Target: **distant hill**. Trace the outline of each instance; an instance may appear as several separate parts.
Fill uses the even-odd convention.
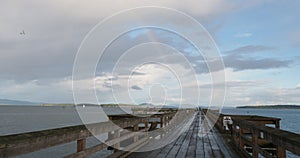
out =
[[[74,104],[64,103],[59,104],[49,103],[46,103],[42,104],[39,105],[43,106],[76,106]],[[82,106],[82,105],[81,104],[81,106]]]
[[[235,108],[248,108],[263,109],[300,109],[300,105],[261,105],[257,106],[239,106]]]
[[[14,100],[4,99],[0,99],[0,105],[39,105],[42,103],[38,103],[26,101]]]
[[[149,106],[155,106],[151,103],[142,103],[138,105]]]

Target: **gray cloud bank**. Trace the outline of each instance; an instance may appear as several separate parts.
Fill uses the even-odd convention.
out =
[[[159,0],[150,1],[140,0],[134,0],[127,3],[107,0],[101,1],[88,1],[90,2],[68,0],[63,2],[58,0],[48,1],[37,1],[31,0],[25,1],[3,0],[0,6],[0,24],[0,95],[5,98],[37,101],[42,102],[72,102],[72,96],[71,79],[73,62],[75,58],[77,50],[85,36],[99,21],[108,16],[123,9],[127,9],[147,5],[155,5],[174,8],[187,13],[194,17],[211,30],[213,35],[222,25],[220,24],[214,25],[214,20],[223,17],[241,7],[251,5],[250,2],[243,2],[239,4],[224,0],[206,0],[202,1],[194,0],[182,1],[182,2],[170,0],[161,1]],[[157,42],[165,43],[172,46],[184,54],[184,55],[191,63],[197,74],[207,74],[209,71],[206,64],[201,56],[195,56],[195,50],[191,48],[190,44],[174,35],[158,31],[149,30],[143,34],[139,34],[134,37],[126,35],[117,40],[112,47],[108,48],[101,62],[98,67],[96,75],[104,77],[102,86],[105,88],[111,88],[111,80],[119,80],[118,76],[106,76],[105,73],[110,72],[118,59],[122,53],[133,46],[144,42],[148,42],[155,38]],[[240,71],[252,69],[267,69],[287,67],[292,63],[292,60],[282,60],[274,58],[258,58],[251,56],[256,53],[276,51],[278,49],[272,47],[257,45],[248,45],[228,51],[223,54],[223,59],[226,67],[231,68],[235,71]],[[167,63],[181,65],[176,58],[168,58]],[[135,84],[131,89],[138,90],[143,89]],[[139,72],[134,72],[133,75],[146,75]],[[143,55],[152,54],[144,49]],[[18,34],[23,30],[27,33],[24,35]],[[198,36],[200,33],[189,31]],[[105,92],[101,91],[101,94],[106,97]],[[139,59],[131,58],[133,62]],[[148,38],[150,33],[153,38]],[[178,24],[185,28],[184,24]],[[185,66],[186,70],[191,67]],[[231,83],[240,85],[242,83]],[[169,19],[176,21],[176,18]],[[103,39],[107,36],[103,34]]]

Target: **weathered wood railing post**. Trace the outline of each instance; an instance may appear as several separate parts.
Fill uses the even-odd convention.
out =
[[[145,121],[145,129],[148,129],[149,127],[149,119],[146,123]],[[148,131],[145,131],[145,136],[148,137]]]
[[[231,128],[235,131],[232,131],[232,136],[235,143],[236,145],[238,140],[237,135],[237,131],[236,133],[237,127],[237,123],[236,125],[234,121],[232,126],[235,128]]]
[[[139,127],[137,123],[135,126],[134,124],[133,131],[135,132],[139,131]],[[137,142],[139,137],[138,138],[138,134],[137,132],[134,136],[134,142]]]
[[[275,128],[278,128],[279,130],[280,126],[280,120],[275,120]]]
[[[167,116],[167,120],[166,125],[169,125],[170,120],[170,116]]]
[[[254,130],[252,130],[252,157],[254,158],[258,158],[258,151],[256,146],[258,145],[258,137]]]
[[[241,148],[244,148],[243,133],[244,135],[243,131],[244,132],[242,127],[239,127],[239,144]]]
[[[114,151],[116,152],[120,147],[120,139],[119,141],[120,137],[120,129],[116,129],[115,131],[114,129],[114,139],[118,141],[114,144]]]
[[[280,158],[286,158],[286,152],[285,148],[281,147],[282,146],[277,146],[277,156]],[[280,121],[279,120],[275,120],[274,124],[275,122],[275,128],[281,129],[280,128]]]
[[[77,140],[77,152],[80,152],[85,150],[86,148],[86,138],[81,139]],[[82,156],[85,157],[87,156]]]
[[[277,149],[277,156],[280,158],[286,158],[286,152],[285,148],[278,146]]]
[[[160,118],[160,125],[161,127],[159,128],[162,128],[164,123],[164,117],[162,115]]]

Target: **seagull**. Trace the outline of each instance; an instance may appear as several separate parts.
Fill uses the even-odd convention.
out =
[[[20,35],[25,35],[25,31],[23,30],[24,31],[20,32]]]

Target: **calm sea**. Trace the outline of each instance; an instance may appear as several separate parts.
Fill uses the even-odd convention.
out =
[[[50,107],[28,106],[0,106],[0,135],[4,135],[11,134],[27,132],[55,128],[69,126],[83,124],[77,112],[76,108],[72,107]],[[288,110],[266,109],[246,109],[224,108],[222,113],[235,114],[259,115],[263,116],[276,117],[281,118],[281,128],[285,130],[291,131],[300,134],[300,110]],[[72,141],[72,143],[61,145],[25,155],[20,157],[32,158],[39,157],[51,158],[56,157],[61,157],[75,152],[76,148],[76,143]],[[96,118],[100,117],[105,118],[105,113],[99,114],[96,109],[100,107],[86,107],[83,109],[90,109],[88,112],[92,118]],[[109,108],[105,108],[104,111],[109,114],[120,114],[125,112],[121,109]],[[103,157],[111,153],[109,151],[103,151],[96,154],[91,157]],[[89,146],[99,143],[99,142],[96,138],[92,138],[87,140]],[[288,157],[296,157],[289,154]],[[130,110],[124,109],[125,111],[130,112]]]

